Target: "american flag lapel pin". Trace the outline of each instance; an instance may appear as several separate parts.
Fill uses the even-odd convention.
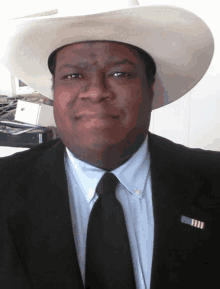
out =
[[[181,222],[187,224],[191,226],[193,226],[200,229],[204,229],[205,227],[205,223],[199,220],[198,220],[184,216],[182,214],[181,218]]]

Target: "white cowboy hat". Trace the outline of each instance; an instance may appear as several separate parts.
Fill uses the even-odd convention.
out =
[[[170,6],[140,6],[137,0],[112,0],[106,1],[88,0],[70,1],[63,10],[59,9],[48,13],[38,14],[18,19],[10,20],[3,29],[8,32],[1,37],[0,60],[16,77],[40,93],[51,99],[53,95],[51,88],[52,84],[52,76],[48,67],[48,58],[53,51],[62,46],[76,42],[98,40],[116,41],[131,44],[141,48],[149,53],[155,61],[157,69],[153,107],[154,109],[170,103],[178,99],[188,92],[199,82],[206,72],[211,62],[214,51],[214,40],[211,32],[207,25],[196,15],[184,9]]]

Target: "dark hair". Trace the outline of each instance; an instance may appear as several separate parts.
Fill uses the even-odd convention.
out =
[[[156,69],[156,65],[153,59],[147,52],[140,48],[129,44],[126,44],[136,51],[141,59],[145,64],[145,70],[147,82],[150,89],[151,89],[153,84],[155,81]],[[54,90],[54,80],[56,64],[56,54],[62,49],[71,44],[69,44],[59,48],[50,54],[48,61],[48,66],[50,71],[53,76],[52,82],[53,82],[52,86],[52,90]]]

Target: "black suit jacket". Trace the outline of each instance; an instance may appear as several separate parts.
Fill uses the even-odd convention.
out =
[[[1,211],[0,224],[0,289],[14,288],[19,289],[70,288],[83,289],[83,285],[74,242],[67,188],[67,183],[64,166],[64,145],[59,139],[42,144],[27,151],[0,160],[1,179],[0,188]],[[206,288],[219,286],[219,280],[220,202],[220,153],[189,149],[157,136],[149,133],[149,145],[151,164],[153,203],[154,220],[155,224],[153,258],[150,289],[173,288]],[[180,222],[182,215],[205,222],[205,229],[200,229]]]

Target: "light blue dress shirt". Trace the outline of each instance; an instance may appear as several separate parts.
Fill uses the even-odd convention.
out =
[[[123,207],[130,245],[136,283],[138,289],[150,288],[150,281],[153,251],[154,229],[154,224],[152,200],[151,175],[150,168],[150,160],[148,148],[148,139],[147,137],[137,152],[125,163],[116,169],[111,171],[120,181],[116,189],[116,196]],[[65,167],[68,183],[68,188],[70,203],[74,237],[80,269],[83,281],[85,285],[85,274],[86,240],[88,222],[90,213],[94,204],[98,197],[95,191],[97,185],[105,171],[84,162],[74,157],[72,153],[66,147],[65,162]]]

